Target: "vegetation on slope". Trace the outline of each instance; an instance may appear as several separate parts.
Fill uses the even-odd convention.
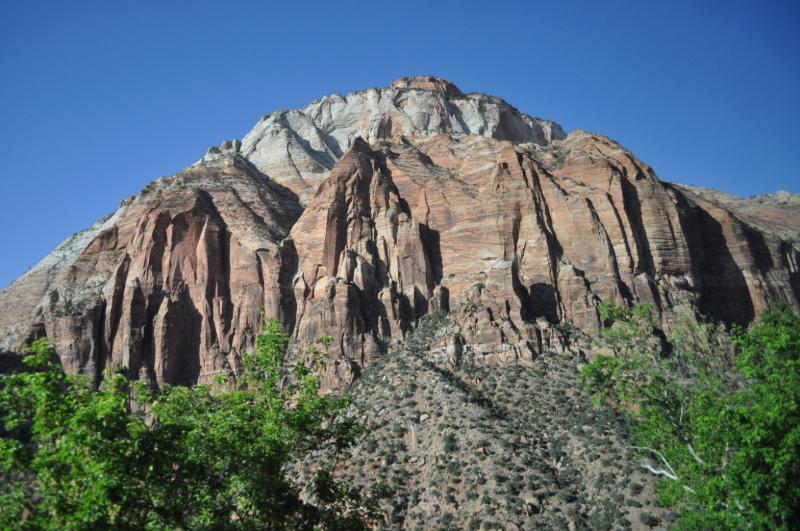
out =
[[[602,344],[608,350],[583,368],[580,375],[597,400],[575,384],[581,361],[575,356],[547,352],[525,365],[500,367],[454,364],[434,348],[452,328],[446,315],[427,315],[401,347],[367,370],[352,388],[353,401],[321,396],[315,370],[299,364],[289,373],[282,359],[288,339],[276,321],[268,322],[233,391],[218,386],[170,387],[158,393],[114,373],[96,390],[84,378],[64,375],[46,341],[35,342],[26,362],[31,370],[2,377],[0,399],[3,424],[0,446],[0,526],[7,528],[357,529],[369,522],[385,528],[428,529],[566,528],[603,529],[670,526],[677,507],[684,528],[797,528],[800,433],[800,318],[784,309],[766,312],[750,330],[732,332],[676,314],[668,337],[658,337],[649,307],[621,309],[604,304]]]
[[[445,314],[426,315],[400,348],[369,368],[353,386],[351,411],[366,432],[349,451],[332,460],[312,454],[299,466],[311,475],[319,463],[337,461],[334,473],[343,480],[367,490],[377,487],[383,491],[381,528],[394,529],[561,529],[614,529],[658,527],[669,524],[671,512],[659,505],[654,493],[655,480],[637,466],[636,451],[626,448],[627,419],[610,409],[592,406],[589,394],[577,384],[579,358],[573,355],[549,352],[526,364],[514,366],[453,365],[443,356],[437,356],[434,346],[454,328]]]
[[[121,374],[108,375],[99,390],[82,377],[65,375],[46,340],[36,341],[25,360],[31,370],[2,377],[0,395],[3,430],[0,445],[0,527],[4,529],[317,529],[358,529],[369,514],[358,492],[333,481],[323,469],[306,486],[293,483],[287,474],[287,464],[298,456],[322,447],[344,448],[354,439],[354,424],[346,419],[328,422],[347,405],[343,399],[319,396],[319,380],[309,368],[297,364],[291,376],[283,370],[283,357],[288,338],[277,321],[268,321],[258,338],[255,352],[245,357],[243,373],[232,392],[205,386],[188,387],[176,386],[154,393],[141,382],[130,382]],[[135,398],[136,410],[131,410],[131,393]]]
[[[582,370],[582,378],[599,399],[629,413],[633,421],[632,435],[649,471],[664,478],[660,491],[662,501],[681,508],[680,526],[689,529],[795,529],[800,527],[800,318],[784,307],[768,310],[747,331],[735,328],[730,336],[720,326],[677,321],[668,339],[669,351],[652,338],[654,329],[651,308],[644,306],[624,309],[603,305],[603,317],[608,325],[603,331],[603,339],[615,352],[609,356],[599,356]]]

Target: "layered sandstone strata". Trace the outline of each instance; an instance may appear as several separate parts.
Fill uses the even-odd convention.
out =
[[[66,370],[100,377],[105,367],[122,368],[132,377],[146,379],[154,384],[207,382],[217,374],[235,371],[241,351],[250,348],[261,323],[261,312],[291,319],[293,302],[288,286],[291,278],[281,278],[283,264],[290,264],[280,243],[302,210],[295,194],[269,180],[243,158],[223,157],[150,184],[138,196],[125,200],[114,215],[71,239],[0,294],[0,324],[6,349],[19,349],[25,341],[44,334],[53,342]]]
[[[524,115],[497,97],[464,93],[444,79],[402,78],[389,87],[326,97],[300,110],[275,112],[262,119],[242,141],[230,141],[210,150],[201,161],[172,178],[155,182],[109,217],[69,241],[0,294],[0,349],[18,349],[29,338],[45,334],[54,341],[67,369],[98,374],[105,366],[118,366],[153,383],[206,381],[215,374],[235,372],[242,352],[251,347],[263,313],[280,318],[292,332],[297,353],[322,336],[332,336],[326,386],[344,385],[404,338],[424,313],[451,311],[457,324],[443,349],[452,359],[484,364],[525,363],[545,348],[566,349],[575,330],[590,334],[599,328],[598,304],[603,301],[652,303],[666,329],[676,306],[687,306],[728,322],[749,323],[769,302],[783,302],[800,309],[800,210],[795,202],[761,197],[750,201],[660,181],[652,169],[607,137],[578,130],[566,135],[557,124]]]

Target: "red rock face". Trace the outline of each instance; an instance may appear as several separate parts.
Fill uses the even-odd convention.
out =
[[[295,335],[304,345],[323,335],[333,336],[333,357],[345,360],[351,380],[358,368],[378,358],[393,340],[400,340],[416,319],[427,311],[434,284],[429,252],[420,223],[412,217],[408,205],[403,202],[387,168],[385,154],[372,149],[360,138],[333,170],[292,230],[292,235],[300,266],[293,282],[297,305]],[[340,366],[331,369],[342,372]]]
[[[54,273],[43,287],[42,274],[25,276],[3,292],[0,302],[6,311],[28,291],[44,291],[47,295],[34,307],[21,307],[31,315],[19,315],[27,329],[25,336],[17,336],[18,345],[30,336],[45,335],[52,340],[67,371],[85,373],[100,378],[105,367],[124,368],[129,376],[149,380],[154,384],[208,382],[217,374],[235,371],[242,350],[250,348],[261,323],[261,312],[291,320],[293,309],[292,293],[286,288],[292,276],[282,278],[284,264],[293,270],[292,258],[284,259],[280,243],[301,211],[295,195],[271,182],[243,160],[232,158],[190,169],[172,178],[151,184],[140,195],[128,201],[71,262]]]
[[[294,352],[300,355],[319,337],[332,336],[325,387],[342,387],[401,340],[423,314],[433,311],[450,311],[457,326],[442,350],[447,356],[483,364],[526,363],[545,348],[569,349],[567,324],[591,334],[599,329],[598,305],[603,301],[652,304],[668,329],[676,306],[690,307],[727,322],[748,323],[771,302],[784,302],[800,310],[800,208],[793,202],[747,201],[660,181],[651,168],[605,136],[576,131],[561,140],[558,125],[520,115],[500,99],[479,95],[464,96],[454,85],[435,78],[403,78],[383,92],[351,94],[356,111],[347,111],[347,97],[332,101],[314,127],[308,115],[287,114],[285,121],[262,122],[248,152],[240,153],[241,143],[229,142],[177,176],[151,184],[109,218],[69,240],[0,295],[0,349],[18,349],[30,337],[46,334],[55,344],[67,370],[100,376],[105,367],[123,367],[129,375],[160,384],[207,382],[215,375],[236,373],[241,353],[251,348],[263,315],[281,318],[294,337]],[[464,118],[450,107],[440,117],[418,116],[447,103],[449,97],[473,113]],[[372,113],[369,101],[392,102],[390,96],[405,102],[391,107],[394,118]],[[373,141],[337,137],[336,124],[347,131],[376,130]],[[418,122],[438,124],[436,131],[412,129]],[[315,142],[333,146],[325,153],[313,147]],[[340,154],[332,139],[349,147]],[[313,161],[331,162],[330,172]],[[278,149],[266,149],[274,136]],[[317,112],[326,100],[308,107]],[[413,113],[416,100],[425,112]],[[265,176],[253,163],[274,173]]]
[[[335,337],[333,357],[340,360],[331,379],[340,378],[345,363],[348,380],[404,334],[419,315],[435,307],[454,311],[461,328],[446,347],[449,352],[482,364],[527,362],[543,348],[565,348],[563,335],[552,325],[567,322],[591,334],[599,329],[598,303],[606,299],[620,304],[645,303],[653,304],[667,328],[676,305],[689,305],[724,321],[747,323],[771,301],[784,301],[797,308],[797,248],[764,230],[745,224],[727,209],[679,187],[659,181],[652,170],[611,141],[599,136],[577,133],[558,146],[562,156],[556,165],[548,162],[551,154],[494,140],[440,135],[409,143],[385,140],[368,147],[361,141],[337,164],[291,232],[301,263],[294,285],[298,310],[296,338],[305,345],[321,334]]]

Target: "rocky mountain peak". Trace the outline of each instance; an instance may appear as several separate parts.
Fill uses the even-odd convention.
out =
[[[458,97],[464,95],[455,84],[447,80],[433,76],[415,76],[411,77],[402,77],[393,82],[391,88],[414,89],[431,91],[446,97]]]
[[[464,136],[471,135],[523,144],[546,145],[567,136],[562,128],[554,122],[525,115],[499,98],[482,94],[465,95],[451,82],[433,76],[401,77],[388,88],[363,90],[347,94],[326,96],[301,109],[274,112],[266,116],[242,139],[241,146],[229,141],[217,148],[211,148],[207,158],[234,149],[250,160],[258,169],[291,189],[307,204],[317,188],[357,136],[370,143],[383,139],[405,138],[408,142],[417,143],[436,135]]]

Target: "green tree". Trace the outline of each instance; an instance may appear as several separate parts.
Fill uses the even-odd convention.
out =
[[[735,328],[731,336],[718,326],[678,315],[665,345],[655,339],[651,309],[644,307],[621,309],[604,304],[603,317],[607,325],[602,332],[603,343],[614,353],[610,356],[598,356],[582,370],[582,381],[595,392],[595,398],[631,414],[633,420],[632,435],[646,462],[641,466],[664,479],[660,493],[663,501],[681,507],[680,525],[689,529],[792,529],[800,526],[800,318],[785,307],[768,310],[747,330]]]
[[[267,321],[257,340],[256,350],[243,358],[243,371],[233,390],[224,390],[219,386],[171,387],[154,392],[141,382],[130,382],[120,374],[107,375],[99,390],[83,377],[65,375],[46,339],[34,342],[26,359],[29,371],[4,376],[0,382],[0,408],[4,430],[0,439],[0,527],[7,529],[240,529],[358,529],[371,515],[370,505],[359,491],[336,482],[329,470],[320,470],[311,485],[298,485],[290,480],[287,470],[292,460],[326,448],[340,449],[349,445],[357,434],[357,427],[340,413],[347,404],[344,398],[319,395],[318,367],[295,366],[289,373],[283,362],[288,338],[277,321]]]

